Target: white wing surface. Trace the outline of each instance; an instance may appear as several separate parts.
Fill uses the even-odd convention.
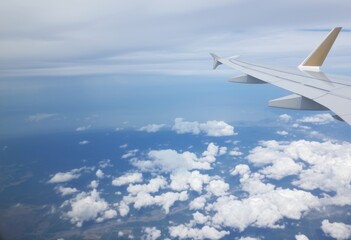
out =
[[[269,101],[269,106],[292,109],[307,110],[331,110],[336,114],[336,118],[344,121],[351,125],[351,78],[336,76],[330,76],[320,72],[320,68],[341,29],[342,28],[338,27],[332,30],[324,40],[303,62],[296,70],[283,70],[249,63],[241,60],[237,57],[222,58],[211,53],[214,59],[214,68],[221,64],[224,64],[246,74],[246,75],[231,79],[232,82],[257,84],[262,83],[269,83],[281,88],[285,89],[295,94]]]

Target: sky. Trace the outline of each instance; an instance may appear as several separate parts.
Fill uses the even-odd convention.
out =
[[[207,107],[217,120],[236,121],[262,120],[275,115],[274,110],[265,107],[268,100],[286,95],[286,91],[264,86],[254,87],[227,84],[229,78],[241,74],[222,66],[217,71],[212,71],[212,62],[209,51],[224,56],[239,55],[254,62],[295,68],[324,37],[329,30],[337,25],[344,28],[323,68],[328,73],[349,74],[351,29],[347,1],[296,1],[292,2],[270,1],[191,1],[115,1],[35,1],[1,1],[0,6],[0,108],[2,112],[2,135],[18,135],[42,131],[71,128],[75,125],[91,125],[87,117],[99,128],[129,126],[136,127],[157,122],[165,122],[169,124],[178,117],[202,121],[210,120],[203,110]],[[30,120],[39,113],[51,116],[46,123]],[[243,112],[242,103],[250,107]],[[212,92],[208,92],[206,87],[211,86]]]
[[[283,225],[296,227],[294,220],[304,220],[305,212],[321,211],[323,218],[318,224],[318,234],[344,240],[351,236],[351,228],[347,216],[341,214],[345,223],[327,217],[331,207],[346,207],[348,213],[350,204],[350,131],[345,123],[334,120],[330,112],[293,111],[269,108],[266,102],[291,93],[269,85],[253,86],[229,83],[228,79],[241,74],[224,66],[213,71],[210,51],[222,56],[239,55],[243,58],[265,65],[296,68],[333,27],[339,26],[343,28],[322,69],[329,73],[350,75],[351,47],[350,2],[345,0],[278,1],[230,0],[111,1],[83,0],[62,1],[35,0],[29,1],[5,0],[0,3],[0,135],[2,154],[9,157],[16,139],[25,142],[27,136],[56,136],[60,146],[46,142],[48,149],[69,146],[74,150],[69,157],[70,151],[57,151],[53,156],[68,162],[46,172],[40,183],[62,199],[62,205],[56,207],[76,231],[92,222],[100,223],[113,219],[132,216],[136,211],[158,206],[166,215],[174,210],[175,203],[189,202],[189,221],[181,224],[170,223],[164,236],[175,238],[220,238],[235,233],[251,233],[252,228],[280,229]],[[122,156],[113,156],[130,164],[128,172],[120,172],[118,163],[108,159],[95,159],[94,165],[89,160],[90,154],[97,157],[104,149],[104,143]],[[159,228],[147,227],[143,230],[148,239],[158,239],[161,235]],[[27,158],[43,158],[46,153],[28,147],[33,155]],[[94,141],[111,137],[122,142]],[[228,209],[239,213],[244,209],[239,217],[227,214]],[[118,196],[118,202],[112,202],[108,193]],[[296,239],[307,239],[304,235],[293,234]],[[242,236],[241,240],[260,239]],[[116,194],[107,190],[116,187]],[[162,134],[166,131],[170,140]],[[284,203],[291,202],[291,208]],[[85,183],[88,175],[89,185]]]

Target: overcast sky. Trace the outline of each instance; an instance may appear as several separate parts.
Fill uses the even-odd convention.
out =
[[[107,73],[127,73],[198,74],[205,75],[210,74],[211,60],[207,52],[215,52],[225,56],[236,55],[246,56],[255,59],[262,59],[278,65],[298,65],[323,37],[327,33],[313,30],[328,30],[336,26],[341,26],[350,30],[350,3],[346,0],[331,1],[327,0],[266,1],[240,0],[194,0],[190,1],[182,0],[115,1],[81,0],[63,1],[33,0],[29,1],[11,0],[0,1],[0,71],[1,76],[14,75],[61,75]],[[329,60],[339,66],[349,60],[351,32],[345,31],[338,40],[332,53],[340,58]]]

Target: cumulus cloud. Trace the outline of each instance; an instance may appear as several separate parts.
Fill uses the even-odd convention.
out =
[[[248,160],[258,166],[266,166],[259,172],[271,178],[279,179],[289,175],[298,175],[297,179],[292,184],[307,190],[312,190],[319,189],[326,192],[334,192],[337,194],[323,200],[327,203],[340,205],[351,204],[351,164],[351,144],[347,142],[340,143],[328,141],[323,142],[300,140],[289,142],[267,141],[262,141],[259,146],[250,151]]]
[[[303,167],[302,163],[297,163],[293,160],[296,159],[296,155],[292,155],[286,154],[285,150],[285,145],[275,140],[269,141],[261,141],[259,146],[251,150],[249,155],[247,157],[248,160],[258,166],[270,165],[260,171],[265,174],[269,177],[275,179],[281,179],[284,177],[291,175],[296,175],[302,171]]]
[[[295,239],[298,240],[309,240],[308,237],[302,234],[297,234],[299,235],[295,235]]]
[[[157,132],[166,125],[164,124],[150,124],[145,126],[144,126],[139,129],[139,131],[145,131],[149,133],[153,133]]]
[[[194,153],[187,151],[180,153],[176,151],[171,149],[161,150],[151,150],[148,154],[148,158],[151,160],[133,160],[132,164],[138,168],[143,171],[155,171],[170,172],[182,170],[202,169],[207,170],[211,169],[211,163],[215,162],[216,158],[215,158],[218,154],[218,147],[212,143],[210,143],[207,148],[207,150],[203,152],[202,157],[199,157]]]
[[[108,167],[112,167],[113,166],[110,159],[106,159],[99,161],[99,168],[103,169]]]
[[[104,176],[104,174],[102,170],[100,169],[98,169],[95,174],[98,178],[103,178]]]
[[[63,208],[67,206],[70,210],[64,215],[70,219],[71,223],[76,225],[77,227],[81,227],[85,221],[92,221],[101,222],[107,219],[113,218],[117,216],[117,212],[109,207],[109,204],[105,200],[101,198],[99,193],[94,189],[89,193],[83,192],[79,194],[75,197],[69,200],[65,201],[61,207]]]
[[[140,173],[134,172],[136,173],[128,173],[117,178],[116,178],[112,181],[112,185],[116,186],[120,186],[129,184],[134,183],[138,183],[143,181],[143,175]]]
[[[207,192],[208,192],[214,195],[215,196],[219,197],[220,196],[226,195],[228,190],[229,190],[229,184],[226,183],[222,180],[212,180],[207,186],[206,188]]]
[[[136,194],[137,195],[132,195],[124,196],[123,201],[127,204],[133,204],[134,208],[139,209],[145,207],[153,206],[154,205],[161,206],[166,214],[168,214],[170,210],[170,209],[174,204],[177,201],[184,201],[188,200],[188,194],[186,191],[178,192],[167,192],[160,195],[153,196],[146,192],[141,191]]]
[[[96,189],[98,187],[99,183],[98,181],[94,180],[90,182],[89,187],[93,189]]]
[[[348,225],[343,223],[333,222],[335,223],[328,222],[330,221],[326,219],[322,221],[322,223],[321,228],[326,235],[334,238],[339,240],[350,239],[351,235],[351,225]]]
[[[82,168],[76,169],[74,169],[68,172],[59,172],[54,175],[48,182],[49,183],[60,183],[67,182],[80,177],[82,172],[88,172],[92,170],[93,170],[93,168],[83,167]]]
[[[204,133],[208,136],[218,137],[223,136],[231,136],[235,135],[234,128],[234,127],[228,124],[223,121],[208,121],[205,123],[193,122],[189,122],[185,121],[181,118],[176,118],[174,124],[172,128],[175,131],[179,134],[182,134],[189,133],[197,135],[197,134]]]
[[[155,227],[147,227],[143,229],[144,235],[142,236],[142,240],[155,240],[160,238],[161,236],[161,231],[159,230]]]
[[[283,136],[286,136],[290,134],[286,131],[282,130],[283,131],[276,131],[276,134]]]
[[[167,182],[164,177],[160,176],[150,180],[148,184],[143,184],[129,185],[127,189],[127,192],[133,195],[137,195],[140,192],[154,193],[159,191],[161,189],[166,187],[167,186]]]
[[[331,114],[327,113],[323,114],[317,114],[312,116],[304,117],[300,119],[297,120],[298,122],[307,123],[319,124],[320,125],[329,123],[335,121]]]
[[[70,195],[75,193],[79,191],[75,188],[67,187],[60,186],[55,189],[63,196]]]
[[[189,209],[192,210],[201,210],[205,207],[207,200],[205,196],[202,196],[198,197],[192,200],[189,205]]]
[[[59,114],[53,113],[38,113],[34,115],[30,115],[27,119],[29,121],[33,122],[37,122],[49,119],[54,117],[58,115]]]
[[[283,114],[279,116],[279,119],[285,122],[287,122],[291,120],[293,118],[289,115],[287,114]]]
[[[205,174],[202,174],[198,171],[191,171],[193,172],[185,171],[176,171],[176,172],[170,175],[171,182],[169,187],[173,190],[178,191],[186,190],[190,189],[199,193],[201,193],[203,189],[203,185],[208,183],[211,179],[209,175]]]
[[[193,228],[190,226],[186,226],[188,225],[180,224],[182,225],[174,226],[169,228],[169,233],[172,238],[187,239],[199,239],[197,240],[204,239],[220,239],[229,234],[229,232],[227,231],[218,231],[217,229],[210,226],[204,226],[201,228]]]

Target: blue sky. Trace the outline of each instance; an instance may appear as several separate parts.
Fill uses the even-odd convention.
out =
[[[2,1],[0,8],[0,78],[2,130],[2,134],[17,134],[42,130],[72,128],[76,125],[90,124],[85,119],[95,115],[95,128],[118,127],[128,122],[130,127],[156,122],[171,123],[177,117],[205,121],[213,118],[225,120],[230,122],[267,119],[282,111],[266,108],[266,102],[270,99],[286,95],[285,91],[269,86],[246,86],[230,84],[225,81],[239,73],[225,67],[213,71],[209,51],[225,56],[238,55],[258,63],[296,67],[326,34],[322,31],[338,25],[350,30],[348,1],[297,1],[291,2],[269,1],[191,1],[127,1],[90,1],[50,2],[37,0],[29,2],[13,1]],[[351,33],[342,32],[324,66],[326,71],[336,73],[349,73]],[[28,122],[28,118],[37,114],[54,114],[49,120],[34,126]]]

